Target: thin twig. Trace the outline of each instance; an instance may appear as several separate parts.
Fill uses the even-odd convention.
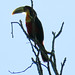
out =
[[[33,63],[35,63],[36,64],[39,75],[43,75],[43,70],[41,66],[42,65],[46,67],[45,65],[41,64],[41,61],[40,61],[38,56],[36,56],[36,61],[32,58]]]
[[[11,22],[11,30],[12,38],[14,38],[13,31],[13,24],[15,23],[19,24],[19,22]]]
[[[12,38],[14,38],[13,31],[13,26],[11,22],[11,30]]]
[[[11,22],[11,26],[12,25],[15,23],[19,25],[23,31],[25,35],[26,35],[29,40],[30,38],[28,34],[27,34],[24,28],[21,20],[18,22]],[[13,35],[13,30],[12,32],[12,37]],[[20,23],[19,24],[19,22],[20,22]]]
[[[64,22],[63,22],[59,32],[58,33],[55,37],[56,39],[61,33],[63,28]]]
[[[24,33],[27,37],[29,39],[30,39],[29,35],[27,33],[24,28],[21,20],[20,19],[20,23],[19,24]]]
[[[55,64],[51,59],[50,63],[51,61],[51,65],[55,74],[55,75],[59,75],[57,68],[55,65]]]
[[[16,72],[14,72],[8,71],[12,74],[16,74],[25,72],[27,70],[32,67],[33,63],[31,65],[24,70],[22,71]]]
[[[63,68],[65,64],[66,60],[66,58],[65,56],[63,63],[61,63],[61,66],[60,75],[62,75]]]
[[[37,61],[36,59],[37,63],[37,67],[39,75],[43,75],[43,70],[41,66],[41,60],[40,62],[38,55],[37,57]]]
[[[41,63],[41,65],[45,67],[46,69],[47,67],[47,66]],[[32,59],[33,63],[37,63],[38,62],[34,61],[33,57]]]
[[[49,73],[49,75],[51,75],[50,67],[49,64],[49,60],[47,63],[47,69]]]
[[[32,50],[35,56],[36,56],[36,53],[33,47],[33,45],[31,41],[32,40],[29,40],[32,48]]]
[[[59,75],[56,65],[56,60],[54,47],[55,39],[55,32],[52,32],[53,36],[52,45],[52,51],[51,51],[53,55],[50,56],[50,61],[55,74],[58,75]],[[52,60],[53,57],[53,62]]]
[[[33,9],[33,0],[31,0],[31,6]]]
[[[54,54],[50,56],[51,61],[50,61],[54,71],[56,75],[59,75],[56,65],[56,60],[54,47],[56,46],[54,46],[55,40],[61,33],[63,28],[64,22],[63,22],[61,27],[58,33],[55,35],[55,32],[52,32],[53,36],[52,47],[52,51],[50,51]],[[53,62],[52,60],[53,57]]]

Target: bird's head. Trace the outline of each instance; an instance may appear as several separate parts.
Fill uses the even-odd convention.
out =
[[[23,7],[19,7],[15,9],[12,13],[12,15],[25,12],[25,13],[30,15],[31,16],[36,15],[36,13],[34,9],[32,7],[28,6],[21,6]]]

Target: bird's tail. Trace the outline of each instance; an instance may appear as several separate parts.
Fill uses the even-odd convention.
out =
[[[48,62],[48,57],[47,52],[43,44],[42,43],[43,49],[43,51],[41,51],[41,55],[42,59],[44,62]]]
[[[48,62],[48,56],[46,52],[44,56],[44,53],[41,52],[41,56],[43,61],[46,62]],[[46,58],[46,56],[47,56],[47,57]]]

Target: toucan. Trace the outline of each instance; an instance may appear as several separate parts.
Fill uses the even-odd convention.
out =
[[[32,7],[28,6],[23,6],[16,8],[12,13],[12,15],[25,12],[26,14],[26,20],[25,18],[26,22],[25,20],[26,24],[27,32],[30,37],[34,39],[37,39],[39,43],[43,46],[44,46],[43,42],[44,38],[44,33],[41,21],[39,19],[37,16],[36,12]],[[48,60],[41,51],[41,55],[44,62],[47,62]],[[47,53],[46,54],[47,56]]]

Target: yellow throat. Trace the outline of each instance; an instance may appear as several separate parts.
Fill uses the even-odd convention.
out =
[[[31,20],[31,18],[29,10],[27,10],[26,13],[26,22],[30,22]]]

